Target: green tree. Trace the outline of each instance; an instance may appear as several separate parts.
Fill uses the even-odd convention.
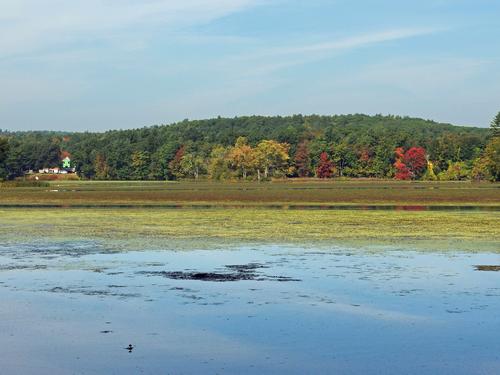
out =
[[[357,156],[354,150],[353,146],[348,143],[347,140],[343,140],[339,144],[335,144],[330,147],[332,156],[332,160],[337,169],[339,176],[353,176],[357,161]],[[319,162],[317,165],[319,166]]]
[[[90,179],[95,177],[95,170],[94,166],[95,156],[93,156],[94,152],[80,149],[76,149],[74,153],[72,154],[76,171],[78,175],[84,178]]]
[[[486,147],[484,154],[484,161],[486,169],[489,173],[490,177],[493,181],[500,181],[500,136],[494,136],[491,140]]]
[[[464,162],[450,162],[447,170],[442,172],[438,174],[438,180],[451,181],[468,180],[471,176],[471,170],[468,165]]]
[[[182,158],[180,164],[182,172],[184,176],[195,177],[193,178],[198,179],[201,173],[202,173],[206,170],[206,166],[204,158],[197,154],[193,153],[186,153]]]
[[[26,165],[30,162],[27,159],[27,152],[23,152],[25,151],[23,144],[20,140],[14,138],[10,138],[9,140],[7,157],[4,163],[6,171],[7,178],[9,179],[17,177],[22,175]]]
[[[132,179],[139,180],[146,180],[149,174],[150,161],[151,163],[149,152],[145,151],[136,151],[132,153],[131,157]]]
[[[178,143],[170,141],[160,146],[156,152],[152,156],[151,174],[152,178],[157,179],[171,179],[175,177],[171,172],[169,168],[169,164],[174,158],[179,147]]]
[[[106,159],[104,155],[98,153],[95,158],[94,163],[95,178],[102,180],[105,180],[109,178],[109,166]]]
[[[481,157],[475,160],[472,176],[477,179],[489,179],[493,181],[500,181],[500,111],[491,123],[491,138],[486,147]]]
[[[230,161],[228,157],[229,151],[226,147],[219,145],[213,148],[211,152],[209,161],[208,166],[208,174],[210,179],[217,180],[222,180],[226,179],[230,177]]]
[[[7,167],[7,160],[9,148],[9,144],[7,139],[3,137],[0,137],[0,180],[2,180],[6,178],[8,174]]]
[[[477,181],[482,180],[488,180],[492,179],[492,177],[489,169],[488,160],[484,157],[478,157],[474,160],[473,165],[473,167],[471,173],[471,177],[475,180]]]

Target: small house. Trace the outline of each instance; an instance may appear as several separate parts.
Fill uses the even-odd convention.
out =
[[[62,167],[65,169],[70,169],[71,167],[71,158],[70,160],[69,156],[66,156],[62,161]]]

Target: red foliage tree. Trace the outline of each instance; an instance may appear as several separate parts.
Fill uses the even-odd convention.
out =
[[[298,146],[295,156],[295,164],[297,169],[297,173],[299,177],[306,177],[310,176],[311,172],[311,161],[309,155],[309,151],[307,142],[301,142]]]
[[[322,178],[327,178],[331,177],[333,173],[334,165],[329,159],[329,157],[327,153],[326,152],[322,152],[320,156],[320,161],[316,171],[317,177]]]
[[[425,149],[418,147],[413,147],[406,151],[403,159],[413,178],[417,178],[421,176],[424,172],[426,168],[427,164],[426,153]]]
[[[179,177],[182,175],[181,166],[181,162],[185,154],[185,146],[181,146],[176,152],[175,156],[174,157],[169,163],[168,167],[169,167],[170,171],[174,176]]]
[[[394,164],[396,171],[395,175],[395,179],[400,180],[409,180],[410,178],[410,172],[406,165],[403,161],[404,157],[404,149],[401,147],[399,147],[395,149],[395,156],[396,160]]]
[[[393,166],[396,168],[395,179],[401,180],[405,180],[414,179],[420,177],[423,173],[427,165],[426,154],[425,149],[418,147],[413,147],[405,152],[403,148],[399,147],[395,151],[396,160]]]
[[[399,159],[398,158],[394,164],[395,169],[396,167],[395,179],[400,180],[408,180],[411,178],[411,174],[409,170],[403,162]]]
[[[403,147],[399,147],[397,148],[396,148],[394,152],[395,152],[396,159],[398,160],[398,159],[402,160],[404,156],[404,149]]]

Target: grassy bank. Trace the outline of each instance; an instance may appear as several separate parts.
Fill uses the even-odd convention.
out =
[[[259,206],[299,204],[308,205],[347,205],[352,204],[365,205],[466,205],[476,206],[487,205],[500,206],[500,184],[460,182],[417,182],[355,180],[351,181],[289,181],[266,183],[216,183],[204,181],[168,182],[155,182],[133,181],[119,182],[97,181],[63,181],[51,182],[49,187],[29,188],[0,188],[0,205],[52,205],[75,206],[106,206],[125,205],[129,206],[196,205],[230,205]]]

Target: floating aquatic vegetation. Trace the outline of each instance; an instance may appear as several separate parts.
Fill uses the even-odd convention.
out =
[[[474,267],[476,271],[487,271],[500,272],[500,265],[475,265]]]
[[[226,265],[224,272],[211,272],[189,271],[141,271],[137,273],[152,276],[160,276],[171,279],[178,280],[192,280],[218,282],[229,282],[249,280],[264,281],[264,280],[285,281],[300,281],[299,279],[283,276],[275,276],[263,275],[256,271],[259,269],[268,268],[267,266],[255,263],[249,263],[251,264],[239,265]]]

